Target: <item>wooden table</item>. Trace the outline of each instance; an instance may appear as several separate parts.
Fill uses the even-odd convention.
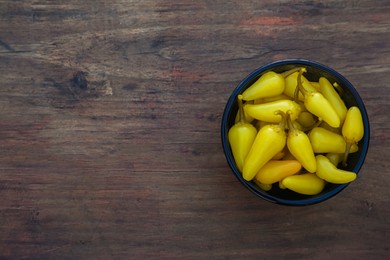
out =
[[[308,1],[179,1],[167,0],[59,1],[0,1],[0,259],[151,259],[384,259],[390,255],[390,178],[389,81],[390,67],[390,2],[386,0]],[[221,118],[226,101],[237,84],[253,70],[267,63],[286,58],[302,58],[314,60],[336,69],[355,85],[366,105],[370,118],[372,132],[369,153],[358,179],[339,195],[323,203],[305,207],[288,207],[273,204],[258,198],[243,187],[233,175],[223,154],[220,137]]]

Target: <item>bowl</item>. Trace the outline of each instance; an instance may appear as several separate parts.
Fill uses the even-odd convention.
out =
[[[242,80],[234,90],[227,102],[224,111],[221,124],[221,134],[222,144],[225,156],[229,165],[237,179],[249,190],[259,197],[267,201],[283,205],[301,206],[314,204],[325,201],[339,193],[352,183],[342,184],[335,184],[327,183],[322,192],[316,195],[302,195],[286,189],[280,189],[277,184],[273,184],[271,190],[267,191],[262,190],[252,181],[245,180],[235,164],[228,140],[228,131],[234,124],[235,117],[238,110],[237,96],[250,86],[264,73],[271,70],[280,73],[298,66],[306,68],[307,72],[303,75],[310,81],[314,81],[318,80],[320,76],[325,76],[331,83],[336,82],[342,87],[343,91],[341,97],[344,101],[347,107],[356,106],[360,109],[363,118],[364,130],[364,135],[358,144],[359,151],[349,155],[346,167],[341,169],[352,171],[358,174],[364,162],[368,150],[369,144],[370,131],[368,115],[362,99],[353,85],[343,76],[335,70],[317,62],[303,59],[279,60],[263,66],[250,73],[246,78]]]

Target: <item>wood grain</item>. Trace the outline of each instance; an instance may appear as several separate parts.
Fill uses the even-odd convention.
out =
[[[390,2],[385,0],[309,1],[150,1],[0,1],[0,259],[165,259],[240,258],[259,259],[386,259],[389,255],[390,212],[389,208],[390,128],[389,120],[390,24]],[[336,197],[317,205],[306,207],[284,207],[263,201],[249,192],[235,179],[224,158],[220,138],[220,122],[226,100],[239,82],[254,69],[272,61],[286,58],[302,58],[315,60],[336,69],[354,84],[364,100],[370,117],[371,133],[370,149],[359,179]]]

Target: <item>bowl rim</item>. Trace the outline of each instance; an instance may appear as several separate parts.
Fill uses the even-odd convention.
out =
[[[247,84],[266,71],[279,66],[292,65],[303,65],[317,68],[331,74],[341,82],[349,90],[356,101],[357,105],[361,111],[365,131],[362,140],[362,151],[357,163],[352,170],[358,175],[368,152],[370,137],[370,128],[368,114],[362,99],[356,89],[345,77],[335,70],[327,66],[316,61],[304,59],[285,59],[283,60],[274,61],[256,69],[246,76],[236,87],[231,94],[225,106],[221,122],[221,137],[224,153],[229,165],[237,179],[248,189],[257,196],[267,201],[282,205],[298,206],[311,205],[330,199],[347,187],[351,183],[340,184],[335,188],[328,192],[320,196],[299,200],[282,199],[271,195],[264,191],[262,191],[258,188],[254,184],[243,179],[242,175],[236,167],[230,148],[227,135],[228,131],[228,118],[230,109],[236,101],[236,98],[241,92]]]

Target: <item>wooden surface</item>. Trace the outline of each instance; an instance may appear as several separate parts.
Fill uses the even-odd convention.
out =
[[[390,67],[390,2],[386,0],[306,1],[179,1],[135,0],[93,1],[4,1],[0,4],[0,259],[143,259],[328,259],[384,259],[390,255],[390,174],[389,81]],[[372,132],[369,153],[358,179],[339,195],[324,203],[306,207],[287,207],[273,204],[257,198],[236,180],[226,162],[220,140],[220,123],[225,103],[236,85],[250,72],[266,63],[285,58],[302,58],[315,60],[336,69],[355,85],[365,102],[370,118]]]

